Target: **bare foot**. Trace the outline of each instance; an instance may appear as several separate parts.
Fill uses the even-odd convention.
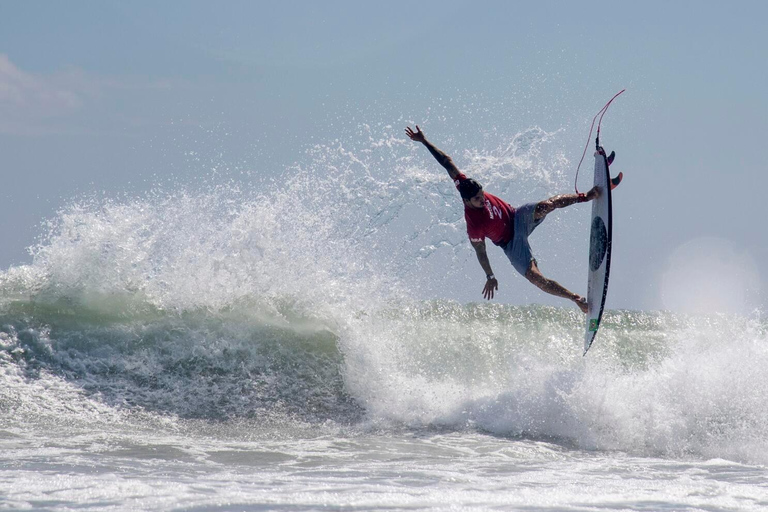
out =
[[[591,201],[595,199],[600,196],[600,191],[598,186],[595,186],[586,193],[578,193],[578,201],[576,202],[582,203]]]
[[[588,314],[588,306],[586,298],[578,296],[577,295],[578,298],[574,300],[577,306],[581,309],[584,314]]]

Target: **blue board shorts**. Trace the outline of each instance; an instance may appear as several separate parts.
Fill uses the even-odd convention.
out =
[[[535,220],[534,216],[537,203],[528,203],[516,209],[514,216],[514,230],[513,237],[503,248],[504,252],[514,267],[521,275],[525,276],[530,266],[531,261],[535,261],[532,254],[528,239],[529,236],[533,231],[544,219]]]

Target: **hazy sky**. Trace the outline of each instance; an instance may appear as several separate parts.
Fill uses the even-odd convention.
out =
[[[184,181],[227,161],[227,173],[253,169],[278,174],[300,159],[307,147],[351,133],[359,123],[397,123],[402,119],[416,121],[462,165],[461,151],[482,146],[483,122],[492,123],[493,131],[509,137],[534,125],[549,131],[565,129],[563,141],[571,161],[578,161],[591,117],[618,89],[629,89],[612,108],[606,122],[626,180],[616,199],[616,238],[611,297],[613,307],[644,308],[677,307],[697,297],[721,294],[748,307],[768,304],[768,209],[764,197],[768,182],[764,150],[768,135],[768,2],[513,2],[509,1],[319,2],[46,2],[0,0],[0,213],[0,268],[30,262],[26,250],[42,232],[40,223],[77,195],[135,193],[168,179]]]

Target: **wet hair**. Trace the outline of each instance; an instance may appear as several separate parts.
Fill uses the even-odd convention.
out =
[[[461,181],[458,186],[459,191],[462,198],[468,200],[475,196],[478,192],[482,190],[482,186],[477,182],[473,179],[466,179]]]

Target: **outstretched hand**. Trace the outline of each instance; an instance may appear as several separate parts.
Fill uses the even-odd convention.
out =
[[[422,142],[422,143],[426,141],[425,137],[423,133],[420,129],[418,125],[416,125],[416,133],[408,126],[405,131],[407,136],[413,141],[418,142]]]
[[[487,300],[491,300],[494,296],[494,291],[498,289],[498,283],[497,279],[493,278],[487,280],[483,290],[483,295]]]

